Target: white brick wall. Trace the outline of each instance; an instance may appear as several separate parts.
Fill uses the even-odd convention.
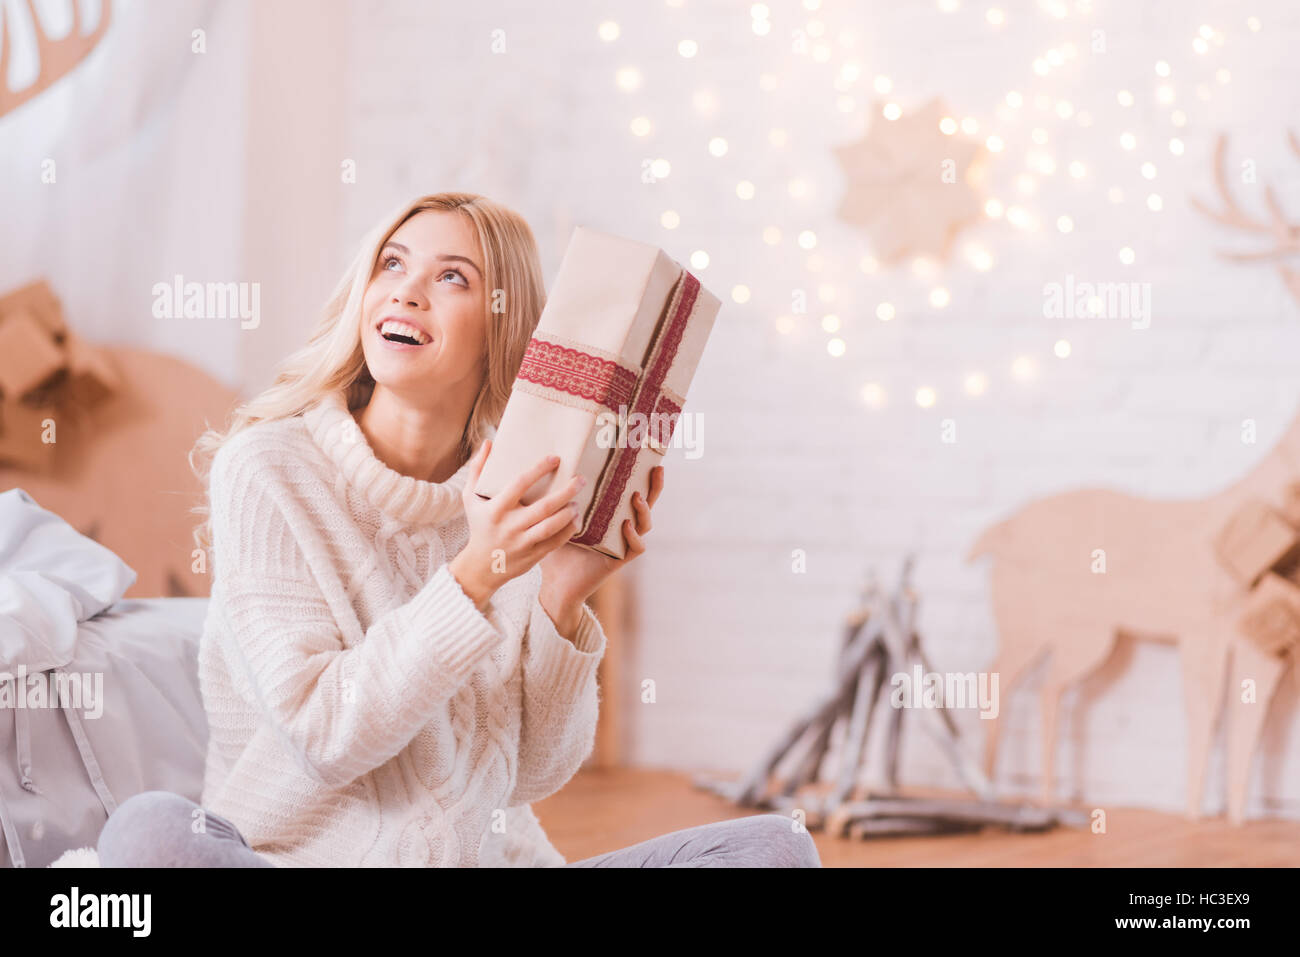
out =
[[[388,1],[353,8],[343,138],[360,176],[345,196],[342,248],[391,207],[417,193],[464,187],[515,206],[533,223],[551,276],[575,222],[663,243],[678,259],[705,248],[712,260],[700,277],[725,299],[737,282],[753,290],[748,304],[724,306],[687,406],[706,417],[705,456],[692,461],[674,450],[648,553],[639,563],[633,677],[657,681],[658,703],[632,706],[636,761],[647,766],[744,770],[826,684],[842,622],[868,564],[892,579],[904,550],[916,551],[924,633],[937,668],[966,671],[989,667],[996,647],[983,567],[962,561],[979,529],[1037,495],[1102,484],[1163,498],[1208,495],[1260,458],[1300,406],[1300,312],[1270,268],[1224,265],[1214,251],[1243,245],[1192,211],[1187,196],[1212,197],[1209,160],[1215,131],[1232,133],[1230,171],[1247,156],[1293,211],[1300,209],[1300,164],[1284,152],[1284,130],[1300,105],[1294,49],[1300,38],[1300,9],[1287,2],[1101,2],[1056,21],[1033,3],[1002,2],[1007,24],[991,30],[978,3],[944,15],[932,4],[824,2],[818,16],[834,54],[826,64],[790,52],[790,32],[812,17],[794,3],[770,2],[773,33],[755,37],[747,3],[479,3],[449,7]],[[1040,216],[1044,229],[1022,234],[999,220],[966,232],[995,255],[995,269],[980,274],[958,255],[939,277],[953,298],[946,311],[926,304],[930,285],[905,268],[865,276],[856,266],[870,243],[834,216],[844,181],[831,149],[861,135],[876,73],[892,77],[892,97],[909,110],[936,95],[1009,143],[991,167],[991,192]],[[1172,647],[1140,645],[1066,701],[1057,756],[1061,792],[1096,802],[1182,809],[1186,758],[1178,659]],[[1080,280],[1152,283],[1154,321],[1142,332],[1119,320],[1044,320],[1042,286],[1070,273]],[[1289,680],[1279,694],[1253,774],[1251,813],[1300,814],[1300,736],[1294,735],[1296,694]],[[1000,780],[1011,790],[1033,790],[1038,762],[1037,700],[1028,686],[1006,699]],[[1046,128],[1057,169],[1027,198],[1014,190],[1034,125]],[[916,729],[907,735],[902,773],[915,784],[958,783]],[[835,72],[850,53],[861,65],[854,113],[836,110]],[[797,287],[809,291],[810,312],[788,336],[774,329]],[[1034,76],[1032,60],[1068,40],[1080,55],[1046,77]],[[828,310],[842,317],[847,354],[831,359],[818,320]],[[1092,113],[1091,127],[1034,108],[1038,92]],[[1190,44],[1202,22],[1224,31],[1225,44],[1198,58]],[[1206,810],[1219,811],[1224,795],[1222,752],[1215,750]],[[642,184],[641,160],[663,155],[674,167],[665,181]],[[1007,370],[1021,352],[1038,359],[1040,377],[1021,384]],[[1157,104],[1156,60],[1169,61],[1175,103]],[[633,94],[614,88],[615,69],[639,67],[645,84]],[[862,382],[879,381],[889,401],[874,411],[858,399]],[[972,400],[960,388],[970,369],[989,375],[988,393]],[[818,234],[819,272],[793,240],[805,228]],[[707,118],[691,106],[696,90],[712,91],[720,108]],[[1000,120],[998,109],[1009,89],[1024,93],[1026,106]],[[620,22],[621,39],[603,45],[594,31],[605,17]],[[919,384],[938,390],[937,406],[923,411],[910,398]],[[1259,445],[1240,444],[1240,420],[1258,420]],[[972,754],[982,742],[981,721],[963,713]],[[792,199],[784,187],[796,175],[812,187],[806,200]],[[638,114],[655,124],[646,141],[627,132]],[[682,214],[680,229],[662,230],[658,214],[669,207]],[[729,139],[728,154],[711,158],[705,144],[716,134]],[[939,442],[941,419],[957,420],[957,444]],[[790,573],[793,548],[807,550],[808,574]],[[737,179],[757,184],[753,202],[734,197]],[[674,53],[686,36],[701,42],[694,60]],[[891,324],[874,319],[879,300],[898,306]],[[767,145],[774,125],[790,133],[784,150]],[[1094,28],[1106,31],[1107,53],[1090,53]],[[1120,266],[1116,251],[1127,244],[1138,254],[1134,266]],[[765,225],[783,230],[776,248],[758,238]],[[770,95],[758,88],[764,70],[782,78]],[[506,54],[489,51],[495,28],[505,30]],[[834,304],[817,303],[819,283],[836,287]],[[1051,355],[1059,337],[1074,344],[1069,360]],[[1064,170],[1077,157],[1089,172],[1076,182]],[[1061,213],[1075,220],[1068,236],[1052,228]],[[1124,130],[1139,138],[1132,153],[1117,146]],[[1162,213],[1145,209],[1151,191],[1164,197]],[[1117,90],[1131,89],[1137,105],[1118,106]],[[1236,186],[1259,209],[1260,187]],[[1137,170],[1149,159],[1159,170],[1150,183]],[[1165,145],[1175,135],[1187,145],[1178,158]],[[1124,189],[1124,203],[1108,202],[1108,187]],[[1264,22],[1258,34],[1245,27],[1250,12]],[[1169,120],[1176,107],[1189,117],[1182,129]]]

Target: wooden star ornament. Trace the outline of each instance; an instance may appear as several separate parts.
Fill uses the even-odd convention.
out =
[[[889,121],[879,100],[873,106],[874,119],[863,140],[833,149],[846,174],[846,190],[837,213],[844,221],[864,227],[871,237],[876,258],[885,265],[895,264],[910,256],[926,256],[942,262],[948,258],[954,237],[962,227],[981,218],[983,203],[979,187],[987,154],[983,145],[956,132],[950,135],[941,131],[940,121],[950,113],[938,97],[916,111]]]

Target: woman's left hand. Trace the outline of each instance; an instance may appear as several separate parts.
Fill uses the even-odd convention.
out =
[[[586,547],[569,542],[551,552],[541,560],[544,593],[554,596],[558,605],[581,604],[615,571],[625,566],[645,551],[642,537],[651,530],[651,509],[663,490],[663,466],[656,466],[651,470],[648,502],[644,499],[639,491],[633,494],[632,503],[635,521],[628,519],[622,524],[626,548],[624,559],[616,559]]]

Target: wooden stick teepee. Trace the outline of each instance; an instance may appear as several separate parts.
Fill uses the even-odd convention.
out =
[[[854,790],[864,768],[867,741],[873,715],[892,676],[918,665],[928,674],[932,672],[915,628],[917,596],[910,586],[913,558],[906,558],[897,588],[887,596],[870,575],[858,608],[849,616],[831,688],[802,715],[744,777],[731,783],[698,776],[695,786],[718,794],[743,807],[805,814],[805,826],[840,836],[860,837],[968,830],[997,825],[1020,831],[1044,830],[1060,824],[1087,826],[1087,816],[1079,812],[993,802],[990,781],[961,748],[959,730],[943,706],[920,708],[922,726],[951,762],[975,800],[904,797],[898,793],[898,764],[903,708],[888,707],[885,743],[886,790],[856,798]],[[838,767],[828,794],[799,793],[820,784],[835,729],[843,724]],[[799,754],[789,777],[774,782],[773,774],[782,762]]]

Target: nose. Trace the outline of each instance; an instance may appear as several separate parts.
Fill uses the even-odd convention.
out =
[[[398,305],[405,305],[418,309],[427,308],[428,302],[420,284],[419,276],[412,274],[398,288],[393,291],[392,298],[392,303]]]

